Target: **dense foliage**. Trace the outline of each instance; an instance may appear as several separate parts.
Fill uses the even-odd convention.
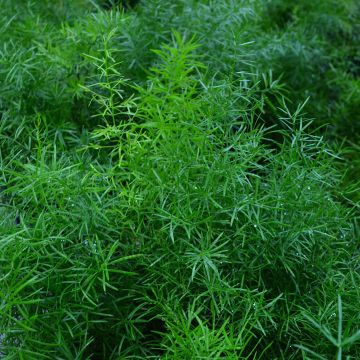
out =
[[[360,6],[356,0],[220,0],[153,0],[149,1],[71,0],[19,0],[15,10],[13,0],[3,0],[0,9],[0,214],[0,357],[6,359],[345,359],[360,359],[360,286],[359,197],[357,177],[360,173],[359,143],[360,67]]]

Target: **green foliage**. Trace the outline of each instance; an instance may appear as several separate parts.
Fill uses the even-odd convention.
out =
[[[143,1],[136,5],[131,2],[59,1],[21,1],[13,15],[11,1],[5,1],[1,8],[0,127],[0,357],[7,359],[352,359],[360,358],[358,305],[360,300],[358,202],[358,187],[353,178],[359,169],[358,148],[356,144],[358,81],[356,57],[358,6],[354,1],[229,1]],[[335,143],[346,134],[346,147],[339,149]],[[348,159],[352,159],[352,169],[344,171]],[[323,133],[325,119],[331,126]]]

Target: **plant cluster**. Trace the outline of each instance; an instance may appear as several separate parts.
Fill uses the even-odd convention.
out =
[[[356,108],[359,101],[359,7],[356,1],[221,0],[85,1],[50,0],[20,1],[14,14],[12,1],[4,0],[0,10],[0,118],[0,357],[6,359],[332,359],[360,359],[359,193],[354,175],[360,172],[356,131],[359,127]]]

